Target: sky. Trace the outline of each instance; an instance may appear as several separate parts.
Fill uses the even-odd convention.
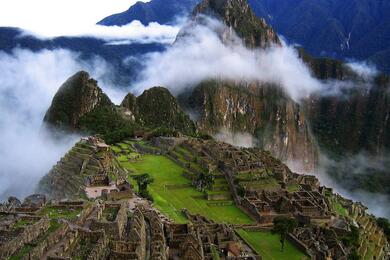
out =
[[[138,23],[136,28],[124,28],[126,31],[117,28],[113,28],[113,32],[106,30],[100,26],[95,26],[96,23],[109,15],[125,11],[138,0],[33,0],[0,0],[0,26],[9,26],[22,28],[43,37],[66,36],[72,36],[94,34],[106,37],[111,36],[115,39],[117,35],[127,35],[137,33],[143,28]],[[170,32],[168,27],[157,28],[161,30],[166,34]],[[158,25],[154,25],[154,32]],[[142,0],[144,3],[148,0]],[[154,33],[149,30],[148,33]]]

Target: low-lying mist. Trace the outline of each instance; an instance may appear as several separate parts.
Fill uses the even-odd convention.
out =
[[[46,111],[50,105],[54,95],[62,83],[73,74],[82,69],[89,71],[95,78],[102,81],[100,85],[109,87],[109,65],[103,60],[97,57],[88,61],[81,61],[78,54],[65,50],[43,51],[36,53],[27,50],[15,49],[11,55],[0,51],[0,171],[0,201],[11,195],[22,197],[33,192],[40,178],[48,172],[51,168],[77,140],[78,136],[68,136],[56,141],[50,139],[42,126],[42,120]],[[103,89],[113,97],[119,100],[123,95],[112,87]]]
[[[354,155],[350,155],[336,161],[322,155],[320,159],[320,166],[314,173],[320,180],[322,184],[334,188],[335,191],[346,197],[362,203],[369,208],[369,212],[382,217],[390,218],[390,208],[387,206],[390,205],[390,189],[387,184],[390,182],[390,158],[388,155],[384,156],[374,156],[364,152]]]

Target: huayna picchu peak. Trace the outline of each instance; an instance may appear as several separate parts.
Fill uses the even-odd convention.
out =
[[[54,96],[53,101],[44,118],[44,122],[50,126],[65,130],[73,131],[80,127],[80,119],[94,110],[100,107],[111,107],[115,106],[111,102],[108,97],[99,87],[96,80],[92,79],[88,73],[84,71],[80,71],[68,79],[59,89],[56,95]]]

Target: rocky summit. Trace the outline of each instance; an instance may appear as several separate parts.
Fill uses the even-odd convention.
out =
[[[271,46],[273,44],[280,45],[280,41],[277,35],[272,28],[266,23],[264,19],[261,19],[255,16],[248,4],[245,0],[205,0],[196,6],[193,12],[193,15],[195,19],[200,15],[209,15],[214,16],[222,20],[226,26],[232,29],[244,42],[247,46],[253,48],[257,47],[264,48]]]

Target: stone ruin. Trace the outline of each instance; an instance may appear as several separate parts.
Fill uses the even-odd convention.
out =
[[[125,182],[126,173],[119,164],[111,152],[110,147],[97,137],[84,138],[73,147],[53,168],[41,181],[39,185],[40,189],[51,198],[59,200],[64,199],[73,199],[83,197],[95,198],[109,194],[113,190],[116,194],[111,197],[124,197],[123,189],[120,189],[116,186],[121,185]],[[127,189],[126,196],[131,196],[130,189]],[[118,195],[122,192],[121,196]]]

